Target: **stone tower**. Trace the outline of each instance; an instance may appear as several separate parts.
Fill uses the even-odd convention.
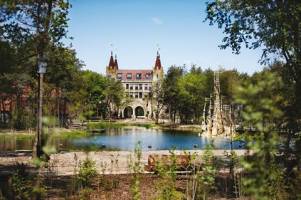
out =
[[[161,64],[160,55],[158,51],[157,50],[157,55],[154,67],[153,68],[153,81],[155,82],[159,80],[162,80],[163,78],[163,68]]]
[[[217,73],[214,73],[214,91],[213,98],[214,98],[212,118],[212,130],[211,134],[214,135],[219,135],[223,133],[224,131],[224,127],[222,115],[222,106],[220,94],[220,85],[219,76],[219,72],[215,72]]]
[[[113,52],[111,52],[111,54],[108,66],[106,68],[106,75],[107,77],[116,78],[117,74],[118,66],[117,57],[115,54],[115,61],[113,57]]]

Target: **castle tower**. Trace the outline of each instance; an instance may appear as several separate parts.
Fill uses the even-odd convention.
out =
[[[118,66],[117,55],[115,53],[115,58],[114,65],[115,63],[115,67],[118,71]]]
[[[215,73],[214,74],[214,104],[212,120],[212,135],[219,135],[223,133],[224,131],[224,127],[222,115],[222,105],[220,95],[220,85],[219,76],[219,72]]]
[[[161,63],[160,56],[159,52],[157,50],[157,55],[154,67],[153,68],[153,81],[155,81],[162,80],[163,78],[163,68]]]
[[[113,52],[111,52],[111,54],[108,66],[106,68],[106,75],[107,77],[116,78],[117,74],[118,67],[117,56],[115,56],[115,61],[113,57]]]

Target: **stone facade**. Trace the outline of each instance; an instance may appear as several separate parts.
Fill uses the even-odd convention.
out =
[[[222,135],[229,136],[235,133],[234,127],[235,128],[233,120],[233,115],[231,105],[225,105],[222,103],[221,94],[221,90],[219,76],[219,72],[215,72],[214,75],[214,86],[213,95],[210,95],[210,98],[205,98],[205,101],[203,113],[203,118],[202,127],[203,131],[206,135],[215,136]],[[207,103],[209,100],[209,105],[207,108]]]
[[[119,111],[119,117],[124,118],[147,118],[151,119],[154,115],[154,111],[153,107],[154,105],[152,93],[152,89],[155,84],[163,79],[163,69],[160,58],[160,54],[157,52],[155,64],[152,68],[148,70],[140,69],[136,70],[128,69],[119,69],[117,57],[113,58],[113,53],[111,53],[109,64],[106,68],[106,76],[115,79],[120,80],[124,87],[127,96],[129,100],[127,103],[125,99],[125,104]]]

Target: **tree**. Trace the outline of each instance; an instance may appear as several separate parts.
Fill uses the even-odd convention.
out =
[[[165,94],[162,85],[162,81],[157,80],[154,84],[153,83],[151,94],[151,101],[154,100],[155,104],[154,112],[155,114],[155,118],[157,125],[159,122],[160,114],[162,110],[164,107],[164,96]]]
[[[177,86],[177,82],[179,78],[183,75],[184,71],[183,67],[171,66],[168,70],[165,78],[163,84],[163,90],[165,91],[164,102],[168,107],[170,118],[171,120],[172,118],[173,123],[175,123],[176,117],[176,115],[178,111],[179,89]]]
[[[216,0],[207,4],[207,19],[211,25],[216,24],[223,29],[226,35],[223,39],[223,43],[220,48],[231,48],[234,53],[239,53],[243,44],[250,49],[262,48],[263,50],[261,61],[267,63],[273,59],[283,62],[281,75],[285,85],[287,85],[291,92],[287,92],[283,93],[288,103],[281,108],[284,114],[283,121],[283,126],[289,130],[285,134],[286,140],[286,144],[290,144],[293,140],[297,143],[301,143],[301,137],[296,134],[300,131],[301,107],[301,27],[301,2],[297,0],[280,1],[273,1],[247,0],[243,1],[235,0],[226,0],[222,1]],[[298,154],[301,150],[301,145],[296,145],[294,150],[290,145],[286,145],[284,159],[288,177],[294,177],[293,171],[294,167],[300,165],[301,158]]]
[[[103,76],[95,72],[89,71],[88,70],[82,72],[83,82],[83,84],[85,95],[83,99],[85,100],[85,113],[86,117],[91,117],[92,115],[97,116],[101,113],[102,115],[106,114],[101,111],[107,111],[105,110],[107,109],[103,110],[103,105],[105,100],[105,96],[104,92],[106,88],[108,80]]]
[[[277,128],[281,123],[282,111],[279,109],[280,105],[283,101],[283,99],[279,93],[279,90],[282,86],[282,81],[280,77],[268,71],[264,71],[264,72],[256,74],[242,85],[238,90],[235,98],[238,103],[244,105],[242,113],[244,120],[245,127],[250,125],[256,129],[256,133],[247,132],[242,136],[247,143],[247,148],[253,153],[248,157],[244,158],[242,165],[246,174],[243,180],[244,190],[247,194],[257,199],[285,199],[287,198],[284,185],[283,172],[281,165],[277,160],[278,153],[279,151],[278,146],[280,142],[279,132]]]
[[[195,122],[199,122],[201,113],[202,113],[203,108],[204,104],[204,100],[206,96],[206,80],[207,78],[203,73],[199,72],[192,71],[192,72],[186,74],[179,79],[177,85],[179,89],[179,95],[180,99],[179,106],[179,110],[180,116],[182,121],[187,123],[188,121],[192,120]]]
[[[60,126],[68,126],[67,119],[77,115],[76,111],[72,112],[73,105],[77,104],[80,98],[73,98],[76,96],[75,92],[81,94],[78,89],[82,88],[82,80],[83,78],[80,70],[82,69],[83,64],[76,56],[75,50],[69,48],[52,46],[49,50],[48,57],[48,69],[46,74],[45,81],[48,87],[46,90],[46,101],[44,107],[47,106],[51,112],[45,114],[55,116],[58,120]],[[66,111],[66,107],[71,108],[71,109],[67,115]]]
[[[109,118],[110,120],[113,116],[114,113],[115,117],[118,117],[118,113],[117,112],[122,103],[123,98],[124,100],[125,94],[124,88],[122,84],[119,80],[117,80],[110,78],[106,78],[106,84],[104,92],[105,100],[105,104],[107,108],[109,116]]]
[[[60,40],[66,36],[67,28],[67,17],[70,4],[64,0],[43,0],[39,1],[29,0],[20,1],[14,0],[3,0],[0,4],[0,10],[1,14],[0,21],[1,21],[0,30],[1,34],[0,39],[3,41],[9,41],[19,47],[18,43],[28,45],[30,54],[25,54],[25,58],[23,56],[14,64],[18,65],[22,64],[23,60],[27,61],[35,57],[38,63],[38,59],[45,58],[50,45],[61,45]],[[39,156],[41,153],[41,125],[42,127],[41,119],[39,119],[38,127],[38,131],[36,135],[35,143],[33,152],[33,156]],[[41,83],[42,85],[43,75],[40,75],[39,88],[42,88]],[[39,113],[41,113],[42,108],[41,103],[42,99],[40,96]],[[31,70],[35,69],[34,64]],[[42,94],[42,89],[38,92]]]
[[[222,48],[230,47],[235,53],[239,53],[243,44],[249,49],[263,48],[263,52],[261,61],[266,62],[277,55],[279,60],[285,60],[285,65],[284,66],[291,80],[291,85],[295,81],[296,109],[299,118],[301,114],[301,106],[296,102],[301,102],[301,94],[297,91],[301,91],[301,21],[301,2],[297,0],[283,1],[258,1],[248,0],[244,1],[234,0],[227,0],[225,1],[213,1],[207,5],[207,19],[212,24],[217,23],[219,28],[223,28],[226,35],[223,40]]]

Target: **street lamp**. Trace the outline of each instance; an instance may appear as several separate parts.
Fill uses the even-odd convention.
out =
[[[38,56],[37,63],[38,67],[39,81],[39,96],[38,113],[38,117],[37,122],[38,120],[37,128],[37,132],[35,140],[34,155],[35,157],[39,157],[41,155],[42,149],[41,150],[42,142],[41,144],[42,136],[42,114],[43,96],[43,79],[44,75],[46,72],[47,63],[45,57],[41,56]]]
[[[46,73],[47,63],[45,57],[38,57],[38,74],[42,75]]]

